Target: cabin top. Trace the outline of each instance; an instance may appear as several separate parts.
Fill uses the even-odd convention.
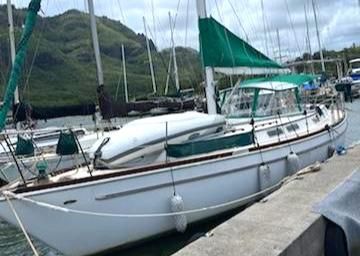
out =
[[[357,59],[353,59],[348,62],[350,63],[355,63],[360,62],[360,58],[355,58]]]

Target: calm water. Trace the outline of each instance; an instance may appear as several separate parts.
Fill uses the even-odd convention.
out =
[[[170,255],[189,243],[206,234],[208,231],[239,212],[241,210],[237,210],[232,212],[228,213],[210,221],[196,225],[187,230],[184,234],[174,234],[147,242],[136,247],[125,250],[117,251],[107,254],[107,256],[113,256],[117,255],[128,256],[165,256]],[[19,230],[8,225],[0,220],[0,256],[4,256],[23,255],[23,256],[32,255],[32,253],[23,235]],[[358,100],[353,103],[346,105],[348,110],[349,118],[349,125],[346,137],[346,144],[349,145],[360,141],[360,101]],[[59,119],[39,124],[42,126],[55,126],[70,125],[74,123],[81,123],[87,127],[92,125],[92,121],[90,117],[85,117],[80,119],[82,120],[71,118]],[[61,255],[40,242],[35,240],[35,245],[42,255],[52,256],[55,255]],[[117,123],[122,123],[129,120],[127,119],[119,119]]]

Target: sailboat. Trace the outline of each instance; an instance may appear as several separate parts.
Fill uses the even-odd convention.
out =
[[[17,213],[27,231],[47,244],[68,255],[86,255],[98,253],[117,247],[131,244],[175,230],[182,232],[189,225],[243,205],[259,198],[279,187],[283,178],[316,161],[323,161],[332,155],[336,146],[342,144],[347,126],[346,113],[341,102],[328,109],[323,105],[309,106],[302,103],[299,94],[298,80],[290,75],[274,75],[263,79],[237,83],[224,106],[224,115],[217,114],[213,72],[248,74],[283,73],[283,68],[236,36],[213,18],[206,16],[205,0],[197,0],[199,23],[201,52],[206,74],[206,90],[208,115],[192,112],[151,117],[129,123],[115,135],[101,138],[93,151],[94,164],[90,169],[82,168],[55,175],[44,180],[31,180],[24,184],[16,183],[3,187],[0,191],[0,217],[14,225],[19,225],[13,211]],[[34,17],[39,9],[40,0],[31,0],[24,32],[29,39]],[[14,88],[10,82],[9,87],[13,94]]]

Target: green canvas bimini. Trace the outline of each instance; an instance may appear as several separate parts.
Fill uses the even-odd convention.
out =
[[[266,77],[257,78],[241,81],[240,88],[252,88],[256,87],[257,84],[261,85],[261,83],[272,82],[281,82],[293,85],[298,87],[302,85],[307,82],[313,81],[313,80],[317,77],[312,75],[306,74],[289,74],[285,75],[278,75]],[[268,89],[272,89],[276,90],[276,88],[270,88]]]

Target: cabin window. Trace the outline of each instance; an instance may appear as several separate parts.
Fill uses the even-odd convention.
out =
[[[350,63],[350,67],[353,69],[357,69],[360,68],[360,61],[352,61],[354,62]]]
[[[274,114],[273,115],[278,113],[282,114],[293,113],[298,111],[298,107],[296,98],[294,90],[287,90],[283,91],[276,91],[270,102],[270,106],[271,114]]]
[[[254,103],[254,93],[255,93],[253,89],[245,89],[235,88],[227,97],[224,101],[223,105],[221,109],[222,113],[228,116],[229,117],[251,117]]]
[[[275,136],[282,135],[284,133],[282,129],[280,128],[276,128],[278,129],[271,130],[270,129],[267,133],[269,137],[273,137]]]
[[[294,131],[298,130],[300,128],[298,124],[292,124],[290,125],[289,125],[286,127],[287,131],[291,132]]]
[[[299,100],[297,97],[297,88],[292,88],[284,90],[276,90],[271,88],[267,89],[259,88],[242,88],[236,87],[231,93],[225,100],[225,101],[221,108],[223,114],[229,117],[262,117],[273,116],[279,114],[285,114],[294,113],[299,111]]]

